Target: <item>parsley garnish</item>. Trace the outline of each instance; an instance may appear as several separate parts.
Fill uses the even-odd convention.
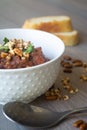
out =
[[[8,41],[9,43],[9,39],[5,37],[3,40],[4,42],[4,46]]]
[[[28,48],[25,50],[23,51],[26,53],[31,53],[34,49],[33,45],[31,44],[29,44]]]
[[[9,51],[9,47],[7,46],[0,46],[0,51],[8,52]]]
[[[5,37],[3,40],[4,42],[4,44],[0,46],[0,51],[8,52],[9,51],[9,47],[4,45],[8,42],[9,42],[8,38]]]

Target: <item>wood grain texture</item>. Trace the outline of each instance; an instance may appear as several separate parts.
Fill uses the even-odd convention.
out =
[[[25,20],[29,18],[36,17],[51,15],[67,15],[71,17],[72,21],[73,27],[79,31],[80,37],[80,44],[76,46],[71,47],[67,47],[66,46],[64,55],[69,55],[75,58],[77,58],[87,62],[87,0],[42,0],[44,1],[38,0],[0,0],[0,29],[7,28],[21,28]],[[62,101],[64,100],[58,101],[60,100],[52,101],[47,101],[42,98],[44,97],[40,97],[38,98],[33,102],[31,104],[42,106],[51,110],[58,111],[62,111],[67,110],[78,107],[87,106],[87,85],[86,81],[85,83],[80,82],[79,77],[82,72],[81,68],[77,69],[74,69],[72,74],[69,74],[67,75],[62,72],[62,68],[60,68],[60,72],[58,78],[56,82],[56,86],[60,87],[62,90],[61,83],[61,78],[67,76],[68,76],[71,78],[73,86],[78,88],[79,90],[79,92],[78,93],[74,95],[70,95],[70,99],[67,101]],[[5,118],[2,113],[2,105],[0,105],[0,130],[34,130],[34,128],[26,128],[22,126],[12,123]],[[72,126],[73,122],[78,119],[83,119],[87,121],[87,117],[85,116],[78,116],[80,117],[76,117],[69,119],[57,126],[46,130],[78,130]]]

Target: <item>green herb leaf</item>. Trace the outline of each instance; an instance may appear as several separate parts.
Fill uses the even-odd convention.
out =
[[[31,43],[28,48],[25,50],[23,51],[26,53],[31,53],[34,49],[33,45]]]
[[[0,46],[0,51],[8,52],[9,51],[9,47],[7,46]]]
[[[10,41],[8,39],[8,38],[5,37],[3,41],[4,41],[4,45],[5,44]]]

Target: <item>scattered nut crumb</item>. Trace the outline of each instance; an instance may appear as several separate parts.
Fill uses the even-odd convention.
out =
[[[72,58],[70,56],[66,55],[62,57],[65,59],[63,60],[71,60]]]
[[[62,77],[61,81],[60,81],[62,86],[61,86],[62,88],[61,90],[58,88],[53,87],[47,91],[44,95],[45,95],[45,99],[50,100],[54,100],[52,99],[56,100],[58,99],[61,100],[66,100],[70,99],[70,94],[74,94],[78,92],[79,90],[75,85],[74,87],[72,82],[71,84],[71,80],[69,76],[64,77],[66,76]],[[72,58],[71,56],[65,55],[61,60],[60,64],[62,68],[64,74],[65,72],[68,76],[69,73],[73,73],[73,69],[79,67],[84,70],[84,74],[82,71],[82,75],[81,73],[79,80],[80,78],[80,81],[85,82],[83,81],[87,81],[87,73],[86,75],[87,69],[87,63],[82,61],[83,60]],[[67,95],[66,95],[61,91],[63,91],[62,89],[64,89],[67,93]]]
[[[78,120],[74,122],[73,125],[75,127],[80,129],[81,130],[87,130],[87,122],[86,122],[82,120]]]
[[[81,81],[82,80],[83,81],[87,81],[87,76],[83,74],[80,76]]]
[[[69,98],[69,96],[68,95],[64,95],[63,98],[63,100],[68,100]]]
[[[78,120],[74,122],[73,125],[73,126],[78,128],[79,126],[80,128],[81,123],[82,125],[84,121],[82,120]]]

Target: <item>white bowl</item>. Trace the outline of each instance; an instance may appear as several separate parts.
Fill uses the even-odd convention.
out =
[[[0,69],[0,103],[4,104],[5,103],[11,101],[15,101],[17,100],[26,102],[30,102],[34,100],[36,98],[41,95],[45,92],[54,84],[56,79],[58,75],[59,69],[60,60],[59,60],[64,51],[65,47],[63,42],[57,37],[49,33],[43,31],[37,30],[16,29],[1,29],[0,32],[0,42],[1,44],[3,40],[5,36],[6,37],[9,39],[14,39],[14,38],[18,39],[22,39],[26,41],[31,41],[34,45],[36,47],[42,47],[42,50],[46,57],[50,58],[51,60],[43,64],[32,67],[27,68],[13,69]]]

